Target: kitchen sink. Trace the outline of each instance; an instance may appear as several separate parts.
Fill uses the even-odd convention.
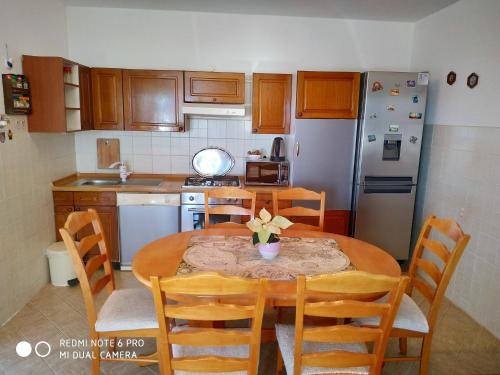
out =
[[[124,182],[119,179],[80,179],[71,184],[74,186],[118,186],[116,185],[125,186],[157,186],[164,181],[160,179],[130,179]]]

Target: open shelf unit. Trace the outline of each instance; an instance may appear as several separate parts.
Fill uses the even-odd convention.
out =
[[[74,131],[78,131],[82,129],[80,111],[80,98],[79,75],[79,65],[67,60],[63,60],[63,74],[64,94],[66,117],[66,130],[69,132]]]

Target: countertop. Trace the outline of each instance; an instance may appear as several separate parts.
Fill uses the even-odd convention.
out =
[[[86,191],[111,191],[119,193],[124,192],[159,193],[203,192],[212,188],[182,188],[185,179],[188,175],[147,174],[133,174],[127,179],[143,179],[147,178],[156,179],[161,179],[164,181],[156,186],[126,185],[119,185],[97,186],[93,185],[79,186],[73,186],[72,184],[79,179],[116,179],[120,177],[116,174],[86,173],[76,173],[53,182],[52,187],[52,191],[71,191],[75,192]],[[243,181],[243,177],[240,177],[241,188],[263,194],[270,193],[277,190],[283,190],[288,189],[291,187],[271,186],[257,186],[245,185]]]

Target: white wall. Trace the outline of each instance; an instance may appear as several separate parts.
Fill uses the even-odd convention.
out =
[[[13,132],[13,140],[0,145],[0,318],[0,325],[26,304],[48,280],[48,270],[45,249],[54,239],[54,225],[50,182],[75,171],[74,139],[73,135],[57,135],[29,134],[26,129],[26,116],[9,116],[11,121],[9,127]],[[0,73],[22,73],[21,54],[53,55],[67,56],[66,18],[64,6],[57,0],[46,0],[42,2],[38,0],[0,0],[2,18],[0,22],[0,56],[1,62]],[[3,64],[5,43],[9,44],[9,53],[14,59],[14,69],[8,72]],[[3,92],[0,85],[0,114],[4,112]]]
[[[411,47],[412,23],[403,23],[286,17],[139,10],[69,7],[67,11],[70,58],[92,66],[126,67],[130,68],[195,69],[224,71],[261,72],[294,72],[299,69],[365,70],[369,69],[408,70]]]
[[[430,89],[426,122],[431,124],[479,126],[500,126],[500,76],[499,72],[500,52],[500,2],[496,0],[462,0],[416,23],[411,64],[413,70],[429,70],[431,74]],[[466,86],[466,79],[473,71],[479,75],[479,84],[472,90]],[[451,87],[446,82],[446,76],[451,69],[457,73],[457,82]]]
[[[412,66],[415,70],[430,70],[431,78],[420,174],[420,186],[417,197],[416,228],[420,227],[425,216],[432,213],[456,219],[471,236],[471,242],[466,250],[447,291],[447,296],[500,339],[500,287],[497,276],[500,271],[500,206],[498,198],[500,191],[500,128],[500,75],[498,70],[500,59],[500,2],[493,0],[463,0],[417,23],[416,22]],[[466,78],[472,71],[480,75],[479,85],[471,90],[466,85]],[[451,87],[446,82],[446,74],[453,69],[458,75],[458,81]]]

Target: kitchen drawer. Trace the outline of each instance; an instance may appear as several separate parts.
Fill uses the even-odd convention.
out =
[[[94,206],[116,206],[116,192],[74,192],[74,203],[77,207],[79,205]]]
[[[69,192],[57,191],[53,193],[54,206],[62,205],[66,205],[71,206],[74,204],[73,197],[73,192]]]

